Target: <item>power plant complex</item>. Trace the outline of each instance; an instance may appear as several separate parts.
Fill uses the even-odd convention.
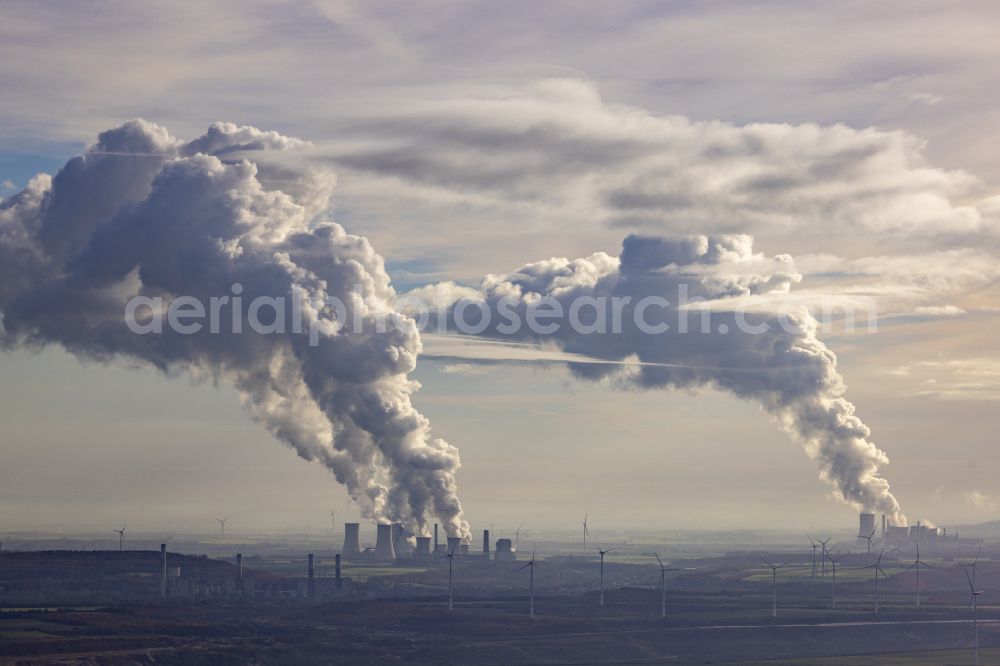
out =
[[[362,547],[360,535],[360,523],[344,523],[344,539],[341,555],[346,560],[368,560],[380,562],[389,562],[406,559],[419,560],[430,560],[438,557],[457,556],[490,560],[516,561],[516,549],[509,538],[500,539],[491,545],[491,530],[482,530],[482,550],[474,551],[458,537],[447,537],[446,543],[438,543],[439,526],[434,524],[433,548],[430,536],[415,536],[398,523],[384,523],[376,525],[375,544],[370,547]]]

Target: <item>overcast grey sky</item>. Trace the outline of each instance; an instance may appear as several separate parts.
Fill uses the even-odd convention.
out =
[[[0,196],[14,195],[39,171],[53,172],[107,129],[139,116],[189,141],[217,120],[245,124],[313,142],[311,149],[272,157],[335,172],[332,216],[349,231],[370,239],[399,292],[446,279],[475,287],[480,277],[551,257],[617,256],[626,234],[749,233],[765,256],[789,253],[803,277],[791,292],[805,298],[874,297],[880,309],[879,332],[820,336],[837,355],[850,400],[892,462],[883,470],[908,517],[946,524],[993,519],[1000,508],[995,439],[1000,383],[997,274],[1000,198],[997,8],[979,3],[528,3],[78,3],[0,3]],[[829,499],[811,460],[753,404],[716,391],[617,390],[576,379],[559,362],[490,364],[422,358],[412,376],[423,384],[413,403],[460,453],[459,492],[469,522],[571,528],[589,511],[592,524],[690,528],[851,525],[854,511]],[[80,361],[52,346],[0,354],[0,528],[128,525],[211,531],[215,514],[233,514],[232,529],[326,528],[331,506],[356,517],[344,491],[323,467],[300,459],[246,417],[236,392],[146,370]]]

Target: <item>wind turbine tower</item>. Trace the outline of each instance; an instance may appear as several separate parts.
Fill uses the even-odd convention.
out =
[[[874,572],[874,611],[877,615],[880,607],[879,592],[879,574],[881,573],[883,578],[887,577],[885,573],[880,566],[881,561],[884,554],[884,548],[883,548],[876,562],[865,568],[872,568]]]
[[[214,518],[220,525],[220,538],[224,538],[224,533],[225,525],[226,521],[228,521],[230,516],[226,516],[225,518]]]
[[[666,568],[657,552],[655,555],[660,567],[660,578],[659,582],[661,590],[661,619],[666,619],[666,597],[665,576],[666,572],[682,570],[679,568]]]
[[[832,602],[831,606],[834,610],[836,607],[836,575],[837,565],[840,561],[842,559],[850,554],[848,551],[836,557],[833,556],[833,551],[831,551],[826,554],[826,558],[831,562],[832,568]]]
[[[458,547],[459,543],[457,541],[447,555],[449,566],[448,588],[449,592],[448,610],[453,612],[453,564],[455,551]]]
[[[604,559],[606,554],[611,552],[616,549],[613,548],[605,550],[598,550],[600,558],[600,596],[599,605],[603,607],[605,605],[604,590]]]
[[[123,550],[123,545],[125,541],[125,533],[127,526],[126,524],[122,529],[118,530],[112,530],[119,534],[119,551],[122,552]]]
[[[978,622],[978,616],[977,603],[978,597],[981,592],[976,590],[972,577],[971,578],[967,569],[965,570],[970,590],[971,601],[973,609],[974,641],[974,662],[975,666],[979,666]]]
[[[535,551],[533,551],[531,558],[525,565],[515,570],[515,573],[526,568],[529,569],[529,617],[534,618],[534,605],[533,582],[533,574],[535,562]]]
[[[919,542],[916,547],[916,561],[906,570],[916,569],[916,604],[919,608],[921,604],[920,589],[920,568],[923,567],[932,568],[932,566],[920,560],[919,547]]]
[[[777,607],[776,584],[776,574],[777,570],[789,563],[787,561],[779,565],[774,565],[766,559],[763,560],[772,571],[772,617],[777,617]]]

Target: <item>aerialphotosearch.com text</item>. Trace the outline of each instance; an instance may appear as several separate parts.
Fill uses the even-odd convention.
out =
[[[392,327],[410,331],[414,325],[422,331],[505,337],[550,337],[554,336],[644,334],[760,335],[779,327],[792,334],[806,325],[815,325],[820,331],[832,329],[836,322],[847,332],[854,332],[857,320],[863,320],[865,333],[877,331],[876,305],[873,299],[853,299],[848,308],[838,299],[812,301],[807,313],[801,306],[782,312],[735,308],[723,301],[689,296],[686,285],[681,284],[673,300],[662,295],[628,296],[582,295],[564,299],[548,296],[526,297],[468,298],[430,303],[410,295],[401,296],[388,308],[374,310],[364,305],[361,285],[346,299],[325,295],[320,301],[295,288],[286,296],[260,295],[247,299],[242,283],[233,283],[229,294],[200,298],[192,296],[135,296],[127,302],[124,314],[127,328],[137,335],[170,333],[184,335],[253,333],[260,335],[307,334],[309,345],[318,345],[322,336],[369,332],[384,333]]]

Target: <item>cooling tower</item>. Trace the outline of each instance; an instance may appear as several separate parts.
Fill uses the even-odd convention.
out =
[[[875,514],[871,513],[861,513],[860,516],[858,537],[869,537],[875,531]]]
[[[393,529],[392,525],[388,524],[377,524],[377,540],[375,550],[375,558],[379,560],[395,560],[396,558],[392,537]]]
[[[359,536],[359,523],[345,523],[344,527],[345,531],[344,544],[343,543],[342,553],[345,558],[357,557],[361,552]]]
[[[459,548],[461,544],[461,539],[458,537],[447,537],[447,554],[457,553]]]
[[[430,542],[432,538],[428,537],[420,536],[416,538],[416,547],[414,553],[414,557],[421,559],[431,558]]]

